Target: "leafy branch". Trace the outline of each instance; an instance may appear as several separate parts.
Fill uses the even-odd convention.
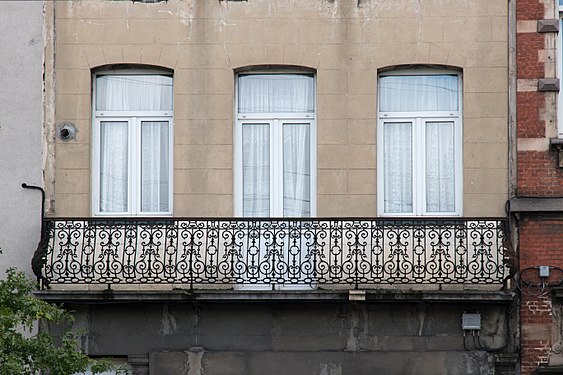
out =
[[[33,333],[37,322],[60,324],[72,322],[72,315],[60,307],[34,297],[31,292],[35,289],[35,283],[27,278],[25,274],[14,268],[8,268],[6,279],[0,280],[0,375],[35,375],[39,373],[46,373],[52,375],[71,375],[89,370],[94,374],[111,370],[116,371],[120,374],[126,374],[125,370],[115,367],[109,359],[96,360],[92,359],[78,349],[78,341],[76,336],[73,332],[69,331],[64,334],[60,343],[55,343],[54,338],[45,332]]]

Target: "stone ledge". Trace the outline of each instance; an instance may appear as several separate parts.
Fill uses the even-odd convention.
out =
[[[540,78],[538,81],[538,91],[543,92],[559,92],[560,87],[559,80],[558,78]]]
[[[509,200],[510,206],[510,213],[528,213],[532,212],[541,213],[554,213],[563,212],[563,198],[555,197],[557,198],[545,197],[522,197],[518,198],[513,198]]]
[[[551,33],[549,32],[557,33],[559,30],[559,19],[542,19],[537,21],[537,32],[540,33]]]
[[[552,374],[556,374],[560,375],[563,374],[563,366],[555,366],[551,367],[540,367],[536,369],[533,373],[535,375]]]
[[[351,300],[351,295],[349,290],[333,291],[322,290],[302,291],[241,291],[237,290],[221,291],[199,291],[179,290],[157,291],[119,291],[35,291],[35,296],[48,302],[67,303],[99,303],[106,304],[144,302],[237,302],[294,302],[298,301],[309,302],[347,302]],[[514,297],[514,293],[505,291],[406,291],[375,290],[364,290],[366,299],[359,302],[426,302],[446,303],[453,302],[510,303]],[[354,297],[353,302],[358,302]]]

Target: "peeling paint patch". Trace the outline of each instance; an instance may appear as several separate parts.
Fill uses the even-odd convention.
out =
[[[175,318],[170,312],[167,304],[163,304],[163,311],[161,323],[161,334],[165,336],[173,335],[177,332],[178,328],[178,326],[177,322]]]
[[[202,360],[205,353],[201,348],[191,348],[193,349],[187,352],[188,359],[186,365],[184,369],[183,374],[188,375],[204,375],[204,371],[202,363]]]
[[[338,363],[330,362],[332,363],[321,363],[320,366],[320,375],[342,375],[342,365]]]
[[[349,314],[347,323],[348,327],[348,338],[347,338],[345,351],[358,351],[362,349],[361,347],[360,340],[366,337],[368,330],[367,312],[365,306],[356,306]]]

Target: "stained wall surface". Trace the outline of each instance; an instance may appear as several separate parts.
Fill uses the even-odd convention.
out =
[[[54,179],[55,183],[49,194],[55,201],[56,216],[88,216],[92,215],[91,198],[92,70],[101,66],[115,64],[146,64],[172,69],[174,77],[174,216],[232,216],[234,212],[233,180],[235,72],[238,68],[259,65],[302,66],[316,70],[317,182],[317,216],[375,216],[377,212],[376,128],[377,124],[377,82],[379,69],[402,64],[444,65],[461,69],[463,78],[463,216],[503,216],[507,197],[508,127],[507,66],[507,2],[503,0],[334,0],[269,0],[229,1],[173,0],[157,3],[144,3],[125,1],[75,1],[55,2],[56,54],[56,122],[73,122],[78,128],[77,139],[70,142],[57,141]]]
[[[505,373],[495,371],[494,348],[503,350],[511,345],[505,306],[493,303],[382,303],[310,302],[200,302],[186,303],[120,303],[119,308],[110,304],[73,305],[72,309],[78,313],[74,324],[81,333],[85,347],[89,354],[132,358],[138,355],[143,355],[150,374],[167,375],[181,375],[186,367],[195,373],[216,374],[348,374],[482,374]],[[462,312],[470,310],[482,313],[482,327],[478,343],[468,332],[465,338],[460,324]],[[139,369],[134,374],[147,374]]]

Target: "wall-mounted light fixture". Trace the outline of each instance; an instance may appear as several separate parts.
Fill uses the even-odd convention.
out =
[[[57,126],[57,137],[62,140],[65,141],[75,140],[76,136],[77,130],[74,124],[69,122],[63,122]]]

